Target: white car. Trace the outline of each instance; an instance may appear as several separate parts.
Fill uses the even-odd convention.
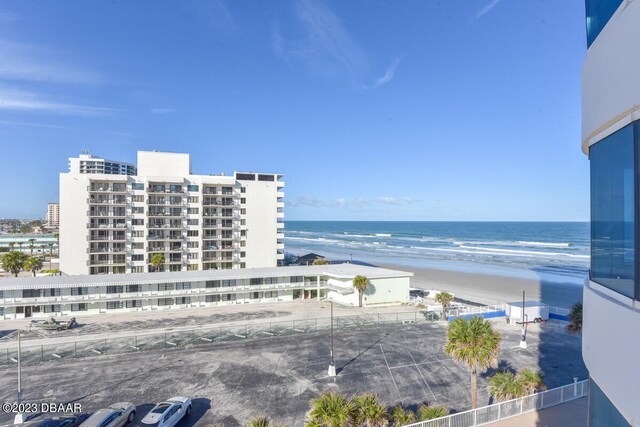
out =
[[[173,397],[171,398],[159,403],[142,419],[141,424],[144,427],[173,427],[185,416],[189,416],[192,408],[190,399],[186,397]]]

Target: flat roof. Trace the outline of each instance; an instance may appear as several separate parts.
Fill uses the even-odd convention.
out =
[[[283,267],[188,271],[178,272],[162,272],[115,274],[61,276],[24,277],[0,279],[0,291],[27,289],[63,288],[87,286],[168,283],[214,280],[245,279],[268,277],[299,276],[323,276],[340,279],[350,279],[360,274],[370,279],[405,277],[412,277],[414,273],[348,263],[313,266],[291,266]]]

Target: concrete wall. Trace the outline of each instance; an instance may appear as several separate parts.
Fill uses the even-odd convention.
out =
[[[68,274],[88,274],[89,270],[87,264],[88,256],[87,252],[89,231],[87,227],[88,219],[87,212],[89,208],[87,201],[88,195],[87,188],[90,184],[87,175],[62,173],[59,180],[60,188],[59,194],[60,198],[60,234],[59,238],[60,244],[59,252],[60,256],[60,270]]]
[[[397,278],[384,278],[370,279],[370,284],[363,296],[363,306],[369,306],[407,303],[409,300],[409,291],[410,277],[399,277]],[[334,286],[340,286],[354,291],[351,293],[341,293],[334,291],[328,292],[328,298],[332,299],[342,304],[354,306],[359,306],[359,293],[353,289],[353,281],[350,279],[343,279],[329,278],[328,284]]]
[[[138,151],[137,174],[141,176],[166,176],[183,177],[191,174],[191,163],[189,154],[160,152]]]
[[[638,49],[640,42],[640,0],[624,0],[620,7],[588,50],[583,68],[582,79],[582,149],[587,154],[587,147],[640,117],[640,55]]]
[[[583,317],[583,358],[591,376],[631,425],[640,425],[640,406],[637,401],[640,394],[640,303],[612,292],[591,281],[584,291],[583,302],[585,307]]]
[[[246,221],[246,236],[246,246],[240,249],[245,252],[244,260],[246,268],[273,267],[277,265],[278,258],[275,238],[277,231],[277,181],[239,181],[246,191],[239,196],[246,199],[246,204],[241,204],[241,209],[246,209],[246,214],[241,214],[241,218]]]

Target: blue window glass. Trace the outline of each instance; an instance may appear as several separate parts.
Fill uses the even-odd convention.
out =
[[[188,185],[187,187],[187,191],[199,191],[199,186],[197,185]]]
[[[144,184],[142,183],[132,183],[132,189],[135,190],[144,190]]]
[[[591,171],[591,280],[629,297],[634,297],[635,260],[635,240],[634,225],[635,207],[634,203],[635,189],[634,156],[634,128],[631,124],[590,147]]]
[[[623,0],[585,0],[587,36],[587,42],[588,48],[592,44],[615,12]]]

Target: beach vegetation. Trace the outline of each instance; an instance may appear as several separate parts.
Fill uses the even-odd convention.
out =
[[[24,262],[23,269],[26,271],[30,271],[32,272],[34,277],[36,276],[37,271],[41,270],[43,267],[43,263],[41,258],[39,257],[32,256],[27,258]]]
[[[256,417],[249,421],[244,427],[279,427],[279,425],[272,422],[272,420],[267,417]]]
[[[568,332],[573,334],[580,333],[582,329],[583,317],[583,307],[582,303],[575,303],[572,307],[568,315],[569,322],[566,328]]]
[[[472,409],[477,408],[477,377],[479,372],[483,372],[490,367],[496,367],[498,355],[500,351],[501,335],[492,329],[491,322],[475,316],[470,319],[456,318],[449,324],[444,352],[458,362],[467,366],[470,370],[471,402]]]
[[[13,250],[3,255],[2,260],[2,268],[6,271],[12,273],[16,278],[18,275],[24,268],[25,261],[27,260],[28,256],[20,251],[15,251]]]
[[[400,427],[409,424],[414,423],[416,420],[415,414],[411,410],[406,410],[400,405],[396,405],[393,409],[390,416],[392,425],[394,427]]]
[[[490,377],[489,382],[489,391],[494,398],[499,401],[504,401],[526,396],[535,393],[546,390],[546,386],[543,380],[543,375],[539,372],[529,369],[523,369],[517,375],[508,371],[499,372]]]
[[[355,276],[353,280],[353,284],[354,288],[358,291],[359,295],[359,307],[362,307],[363,303],[363,295],[365,291],[369,286],[369,280],[364,276],[358,275],[356,276]]]
[[[355,414],[355,407],[353,401],[341,394],[330,392],[325,392],[310,401],[310,409],[307,415],[306,427],[345,427],[351,425]]]
[[[438,293],[435,297],[436,302],[440,303],[442,307],[442,313],[443,319],[447,319],[447,316],[448,310],[452,303],[454,299],[454,296],[450,293],[443,291]]]
[[[449,410],[445,406],[439,405],[436,406],[420,405],[417,412],[417,417],[418,421],[425,421],[429,420],[443,417],[449,415]]]
[[[315,259],[312,263],[312,265],[327,265],[328,263],[328,261],[326,259],[322,258],[317,258],[319,259]]]
[[[160,266],[164,265],[166,260],[164,254],[158,253],[152,255],[151,259],[151,263],[154,267],[154,271],[160,271]]]

